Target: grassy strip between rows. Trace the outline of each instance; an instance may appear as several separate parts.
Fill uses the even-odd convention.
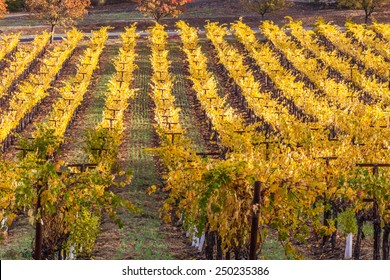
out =
[[[124,136],[128,139],[125,143],[128,153],[126,162],[130,162],[130,167],[133,169],[134,175],[132,182],[127,188],[127,190],[132,202],[143,210],[142,215],[138,216],[131,215],[122,212],[121,216],[125,223],[125,225],[120,231],[121,242],[116,251],[113,259],[172,259],[170,252],[168,252],[165,236],[160,231],[160,221],[158,212],[159,202],[155,197],[146,195],[145,191],[148,187],[158,184],[157,172],[152,156],[143,152],[143,149],[148,148],[152,146],[152,135],[153,127],[149,118],[149,105],[151,101],[149,95],[149,87],[151,67],[149,60],[150,51],[146,43],[139,43],[136,50],[137,54],[136,63],[139,69],[136,72],[134,86],[137,90],[135,98],[131,101],[129,110],[130,117],[129,124],[124,124],[129,127],[124,131],[129,135]]]

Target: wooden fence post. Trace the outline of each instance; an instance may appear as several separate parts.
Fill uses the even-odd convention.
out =
[[[252,260],[256,260],[257,258],[256,253],[258,245],[257,243],[257,239],[259,223],[259,208],[255,211],[253,211],[252,216],[251,236],[250,245],[250,252],[249,259]],[[252,206],[257,205],[260,207],[260,199],[261,183],[258,181],[255,182],[254,191],[254,196]]]

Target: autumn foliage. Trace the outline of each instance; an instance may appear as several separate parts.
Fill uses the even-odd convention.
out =
[[[144,13],[152,16],[154,20],[158,21],[162,18],[167,16],[171,16],[176,17],[183,12],[185,4],[192,2],[192,0],[137,0],[138,10]]]
[[[8,13],[7,10],[7,3],[6,5],[5,0],[0,0],[0,18],[2,18]]]
[[[26,5],[30,11],[35,15],[33,16],[51,25],[51,31],[53,36],[55,26],[61,25],[63,26],[73,24],[75,20],[83,17],[87,12],[86,8],[91,5],[90,0],[26,0]]]

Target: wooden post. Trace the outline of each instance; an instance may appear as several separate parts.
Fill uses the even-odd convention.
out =
[[[213,231],[207,231],[205,235],[206,243],[205,252],[207,261],[208,260],[212,260],[214,259],[214,255],[215,237],[215,232]]]
[[[378,205],[376,201],[375,200],[373,207],[373,216],[374,236],[374,249],[373,258],[374,260],[378,260],[382,258],[380,258],[381,233],[381,229],[379,212]]]
[[[335,222],[335,226],[336,230],[332,233],[331,238],[331,242],[332,250],[335,250],[336,246],[337,236],[338,220],[337,222],[338,215],[338,211],[336,203],[332,202],[332,215]]]
[[[389,240],[390,230],[390,226],[388,223],[385,227],[383,237],[382,249],[383,253],[383,260],[388,260],[389,258]]]
[[[390,69],[388,69],[387,72],[388,87],[389,90],[390,88]]]
[[[351,80],[353,83],[353,66],[351,63],[350,72]]]
[[[217,260],[221,260],[223,259],[222,244],[222,240],[220,236],[218,234],[217,236],[217,249],[216,258]]]
[[[329,227],[329,221],[332,217],[332,209],[330,209],[331,205],[331,201],[328,200],[326,191],[323,193],[324,201],[324,209],[325,207],[323,221],[324,226]],[[325,161],[327,169],[330,165],[330,161],[332,160],[335,160],[339,157],[332,156],[328,156],[330,157],[322,157]],[[330,236],[326,235],[324,235],[322,245],[325,246],[325,245],[328,241]],[[329,182],[325,182],[327,183],[327,189],[329,185]],[[333,241],[335,244],[336,240],[334,239]],[[335,239],[336,236],[334,236]]]
[[[41,260],[42,258],[43,238],[43,226],[42,222],[43,214],[41,202],[41,198],[42,186],[38,185],[40,186],[37,186],[37,200],[36,211],[40,213],[40,219],[34,223],[36,224],[35,238],[34,259],[37,260]]]
[[[356,241],[354,249],[354,258],[355,260],[359,260],[360,258],[360,253],[362,237],[363,231],[362,232],[364,220],[362,216],[362,213],[358,213],[356,217],[357,219],[358,230],[357,234]]]
[[[374,248],[373,259],[375,260],[379,260],[380,258],[380,249],[381,231],[380,218],[378,204],[375,200],[374,202],[373,207],[373,216],[374,236]],[[378,174],[378,165],[374,165],[373,170],[373,175],[374,175]]]
[[[380,223],[379,207],[377,201],[374,199],[372,200],[373,204],[373,218],[372,216],[374,231],[374,245],[373,260],[377,260],[381,259],[380,255],[381,241],[381,235],[382,231]],[[379,167],[390,167],[390,164],[386,163],[360,163],[356,166],[363,167],[371,167],[373,168],[372,173],[375,174],[373,175],[378,174]],[[383,243],[382,246],[383,248]]]
[[[256,260],[257,258],[256,252],[258,247],[257,240],[258,231],[259,223],[259,208],[257,211],[253,211],[252,216],[251,236],[250,243],[250,250],[249,259],[252,260]],[[260,199],[261,183],[258,181],[255,182],[254,190],[254,194],[252,206],[257,205],[260,207]]]

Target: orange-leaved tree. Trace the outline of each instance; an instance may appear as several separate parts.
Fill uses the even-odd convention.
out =
[[[26,0],[26,5],[28,9],[32,12],[34,17],[39,19],[51,25],[51,42],[53,41],[54,31],[55,27],[59,25],[64,26],[68,25],[73,24],[76,19],[81,19],[88,12],[86,8],[90,6],[91,4],[90,0]]]
[[[171,16],[176,17],[183,12],[185,4],[192,2],[192,0],[136,0],[138,6],[138,10],[146,14],[150,14],[157,22],[161,19],[167,16]]]
[[[2,18],[8,13],[7,8],[7,3],[6,5],[5,0],[0,0],[0,18]]]

